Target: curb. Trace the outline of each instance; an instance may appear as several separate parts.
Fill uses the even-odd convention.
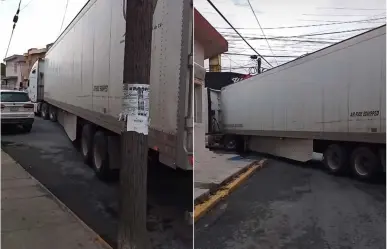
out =
[[[219,187],[217,190],[213,191],[210,190],[209,194],[200,196],[196,199],[202,198],[202,199],[206,196],[207,198],[200,203],[196,204],[194,208],[194,223],[195,223],[213,208],[217,204],[223,199],[229,195],[238,187],[250,177],[254,172],[263,167],[267,159],[261,159],[263,160],[253,162],[249,165],[233,175],[229,177],[224,181],[224,185]]]
[[[94,240],[99,242],[100,243],[105,247],[108,249],[114,249],[104,240],[91,228],[85,223],[71,210],[61,201],[49,190],[40,182],[27,171],[15,160],[8,154],[5,151],[1,150],[6,154],[18,165],[26,172],[28,173],[30,177],[36,181],[38,185],[48,193],[51,199],[52,198],[60,207],[60,208],[69,213],[87,230],[96,236]]]

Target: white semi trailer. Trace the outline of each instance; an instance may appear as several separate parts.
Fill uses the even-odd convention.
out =
[[[324,153],[324,163],[331,173],[342,173],[351,168],[359,178],[370,178],[385,169],[386,115],[386,25],[384,25],[272,69],[261,74],[226,87],[219,91],[208,89],[210,111],[209,124],[212,134],[223,133],[223,142],[231,146],[235,142],[238,151],[249,150],[301,161],[311,160],[313,152]]]
[[[36,62],[30,73],[29,91],[30,97],[36,104],[36,110],[45,119],[58,120],[72,141],[79,139],[82,155],[85,161],[93,166],[98,176],[103,179],[110,174],[111,169],[118,169],[120,165],[120,135],[125,126],[123,121],[119,121],[119,116],[122,111],[123,93],[123,80],[125,25],[125,6],[121,0],[89,0],[48,51],[44,59]],[[193,158],[193,130],[192,89],[193,85],[192,58],[192,5],[190,0],[169,1],[159,0],[154,13],[152,43],[150,88],[149,100],[150,104],[149,145],[151,155],[170,167],[191,170]]]

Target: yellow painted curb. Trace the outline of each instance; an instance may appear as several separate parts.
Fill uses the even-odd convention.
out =
[[[239,175],[237,177],[221,188],[215,193],[209,197],[206,201],[195,206],[194,211],[194,222],[195,222],[205,215],[206,213],[218,203],[232,192],[252,175],[257,169],[262,168],[264,163],[265,163],[266,159],[262,159],[264,160],[261,160],[257,163],[253,163],[251,167],[247,170]]]

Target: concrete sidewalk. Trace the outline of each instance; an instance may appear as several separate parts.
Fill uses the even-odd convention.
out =
[[[211,151],[207,149],[202,145],[198,143],[195,147],[195,158],[194,181],[195,181],[194,186],[195,187],[194,192],[195,200],[204,196],[208,194],[212,189],[216,189],[218,185],[223,183],[239,172],[243,170],[247,167],[254,162],[259,159],[255,157],[242,158],[241,156],[235,154],[222,152],[217,152]]]
[[[77,248],[88,249],[112,249],[101,238],[81,221],[46,189],[7,154],[1,150],[1,203],[2,207],[1,212],[2,225],[1,234],[1,244],[2,248],[13,249],[25,249],[29,248],[50,249],[54,248],[59,249]]]

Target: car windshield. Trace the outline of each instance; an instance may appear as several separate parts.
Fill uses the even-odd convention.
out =
[[[28,94],[24,92],[1,92],[1,102],[28,102],[29,100]]]

